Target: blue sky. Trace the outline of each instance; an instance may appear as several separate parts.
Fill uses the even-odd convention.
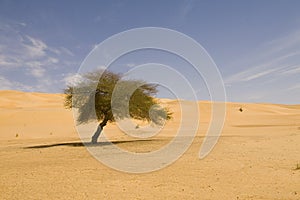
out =
[[[217,65],[221,73],[226,89],[228,101],[247,102],[265,102],[295,104],[300,104],[300,1],[295,0],[279,1],[185,1],[69,1],[24,1],[0,0],[0,89],[13,89],[26,91],[47,92],[62,92],[67,82],[72,82],[76,77],[75,75],[82,61],[95,46],[112,35],[134,28],[143,27],[162,27],[179,31],[193,38],[205,48]],[[118,60],[112,68],[121,68],[125,71],[134,65],[141,64],[145,62],[153,62],[156,57],[159,61],[184,71],[189,71],[185,63],[176,58],[167,60],[173,56],[156,52],[146,51]],[[208,99],[203,83],[195,81],[193,84],[195,89],[199,88],[199,99]],[[186,72],[187,79],[192,79],[191,73]]]

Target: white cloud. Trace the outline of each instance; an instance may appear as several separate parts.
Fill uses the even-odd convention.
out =
[[[13,83],[4,77],[2,76],[0,76],[0,89],[3,90],[10,90],[12,88],[13,84]]]
[[[271,68],[270,70],[270,66],[274,66],[274,63],[276,63],[276,59],[275,61],[271,61],[269,62],[263,63],[255,67],[251,67],[247,70],[237,73],[225,79],[226,86],[228,84],[229,84],[248,81],[259,78],[265,76],[273,74],[283,68],[285,67],[278,67],[278,65],[276,65],[276,68]]]
[[[294,75],[295,74],[300,74],[300,65],[294,65],[296,66],[292,66],[291,69],[287,69],[286,71],[282,71],[283,76],[285,74],[291,75],[290,74]]]
[[[299,38],[300,32],[300,30],[297,30],[287,35],[280,38],[275,39],[265,43],[263,46],[265,48],[269,49],[269,50],[266,55],[270,54],[274,54],[283,51],[287,51],[285,50],[295,48],[299,50],[300,40],[300,36]]]
[[[46,70],[40,67],[36,67],[38,68],[33,68],[30,72],[34,77],[38,78],[42,78],[44,75]]]
[[[94,21],[97,23],[102,21],[103,19],[104,18],[99,15],[95,17]]]
[[[277,69],[271,69],[267,70],[260,72],[257,73],[249,76],[244,79],[244,81],[248,81],[259,78],[263,76],[265,76],[277,71],[279,70]]]
[[[4,55],[0,55],[0,67],[3,66],[11,67],[15,67],[20,66],[20,61],[16,58],[10,58]]]
[[[27,38],[23,40],[22,44],[25,50],[28,55],[29,56],[33,58],[37,58],[41,57],[46,56],[46,51],[48,47],[44,42],[38,39],[31,37],[27,35],[24,37]]]
[[[78,83],[82,82],[83,78],[84,79],[81,75],[76,73],[77,74],[69,73],[71,74],[67,74],[64,79],[63,79],[66,85],[72,86],[76,86]]]
[[[96,66],[96,70],[101,70],[99,71],[103,70],[106,70],[108,68],[105,66],[101,65],[97,67]]]
[[[134,63],[129,63],[125,65],[130,68],[137,66],[136,65],[135,63]]]
[[[4,27],[2,32],[0,32],[0,42],[1,40],[0,49],[0,69],[6,68],[17,67],[31,67],[32,62],[40,62],[39,66],[42,66],[44,68],[51,67],[51,65],[60,63],[65,56],[75,56],[70,50],[65,47],[52,47],[48,45],[40,39],[26,34],[22,34],[18,27],[15,27],[7,23],[0,22],[1,27]],[[23,26],[18,22],[14,22],[14,24],[20,24],[19,26]]]
[[[50,64],[54,64],[59,63],[59,59],[51,57],[48,57],[47,62]]]
[[[263,48],[254,53],[248,60],[252,60],[248,63],[255,61],[256,64],[250,64],[246,70],[242,71],[225,78],[226,85],[231,85],[232,83],[236,83],[250,81],[255,79],[264,77],[268,76],[269,79],[272,75],[273,80],[274,79],[282,77],[281,76],[300,72],[296,69],[291,70],[292,66],[300,65],[300,41],[299,34],[297,38],[295,33],[300,33],[300,31],[296,31],[288,36],[274,40],[263,45]],[[247,64],[246,60],[243,65]]]
[[[18,24],[24,27],[28,26],[27,25],[26,23],[22,22],[18,22]]]
[[[299,90],[300,88],[300,84],[295,84],[297,85],[293,85],[286,90]]]
[[[0,34],[0,39],[2,39],[6,42],[0,46],[0,68],[10,68],[23,67],[27,68],[28,67],[32,67],[33,63],[36,65],[43,66],[47,63],[50,58],[46,51],[48,47],[44,42],[38,39],[28,36],[23,36],[11,38],[12,37],[7,38]]]
[[[74,56],[73,52],[71,52],[68,48],[64,47],[52,48],[54,47],[47,47],[47,50],[51,52],[52,52],[57,55],[60,55],[64,54],[62,55],[72,56],[72,57]]]
[[[12,89],[16,90],[29,91],[33,91],[33,87],[26,85],[16,81],[13,81],[9,80],[3,76],[0,76],[0,90],[12,90]]]
[[[182,23],[180,24],[184,23],[185,19],[186,21],[186,18],[191,11],[193,7],[194,1],[192,0],[185,0],[187,1],[182,1],[182,5],[180,6],[179,15],[178,13],[179,19],[179,23]]]
[[[66,54],[70,56],[74,56],[73,52],[72,52],[68,49],[64,47],[60,47],[61,51]]]
[[[0,20],[0,66],[1,82],[2,86],[0,88],[24,90],[29,91],[33,90],[46,92],[51,91],[54,87],[59,88],[62,80],[56,80],[58,71],[55,74],[55,70],[59,70],[66,69],[62,67],[76,66],[78,63],[74,61],[74,53],[65,47],[60,46],[56,47],[51,46],[41,39],[28,34],[24,34],[23,30],[27,25],[21,22],[7,21]]]
[[[299,97],[299,92],[297,92],[300,88],[299,84],[300,80],[300,30],[296,30],[285,36],[265,43],[258,48],[249,55],[236,59],[235,63],[232,62],[231,69],[243,69],[224,78],[224,82],[226,86],[227,94],[228,98],[232,101],[248,101],[265,102],[290,103],[295,103]]]

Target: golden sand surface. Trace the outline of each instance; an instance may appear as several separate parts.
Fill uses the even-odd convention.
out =
[[[227,103],[227,113],[224,128],[217,144],[207,157],[199,159],[199,151],[211,119],[211,103],[203,101],[197,102],[200,109],[200,117],[199,128],[191,146],[176,162],[158,171],[141,174],[133,174],[117,171],[106,166],[94,158],[81,143],[75,127],[72,111],[63,108],[63,94],[26,93],[17,91],[0,91],[0,199],[226,199],[230,200],[237,199],[265,199],[300,200],[300,168],[300,148],[300,105],[257,104],[251,103]],[[163,104],[169,107],[173,113],[173,117],[165,126],[160,133],[146,140],[138,140],[123,133],[115,123],[107,125],[104,130],[105,134],[121,148],[138,153],[147,152],[159,149],[171,141],[180,125],[181,115],[180,103],[188,104],[192,102],[163,99]]]

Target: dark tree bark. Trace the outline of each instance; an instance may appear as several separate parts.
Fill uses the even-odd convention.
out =
[[[96,144],[101,133],[104,127],[107,124],[108,120],[106,117],[98,126],[97,130],[96,131],[92,137],[91,143]]]

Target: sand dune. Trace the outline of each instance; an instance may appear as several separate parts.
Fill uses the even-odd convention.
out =
[[[206,101],[196,102],[200,109],[200,118],[199,129],[193,144],[185,154],[177,161],[168,167],[153,173],[134,175],[116,171],[105,166],[93,158],[80,143],[79,137],[76,131],[72,111],[63,108],[63,94],[26,93],[17,91],[0,91],[0,156],[2,160],[0,167],[0,199],[300,199],[300,170],[295,170],[297,163],[300,163],[300,105],[259,104],[249,103],[227,103],[227,114],[221,137],[214,149],[204,160],[199,160],[198,155],[202,142],[210,123],[211,115],[211,103]],[[120,131],[116,124],[109,124],[105,129],[105,134],[115,141],[119,141],[118,146],[127,150],[137,152],[145,152],[154,150],[163,146],[171,140],[180,125],[181,112],[180,103],[190,106],[192,102],[163,99],[162,103],[170,108],[173,113],[173,119],[168,122],[162,131],[147,141],[142,142],[128,136]],[[26,148],[35,146],[40,148]]]
[[[17,91],[0,91],[0,139],[11,139],[15,138],[22,139],[55,137],[76,137],[72,116],[72,112],[63,108],[63,95],[61,94],[26,93]]]

